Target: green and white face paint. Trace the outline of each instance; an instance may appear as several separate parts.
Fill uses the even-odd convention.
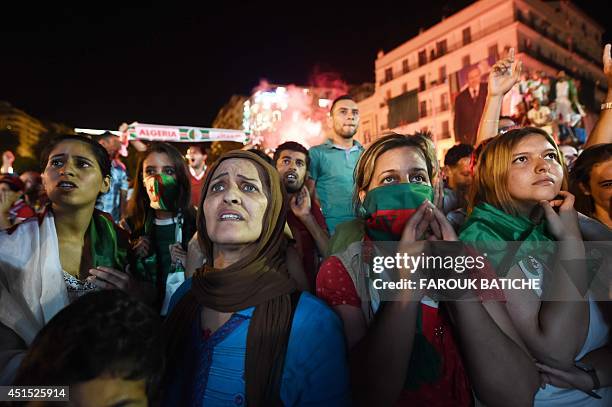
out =
[[[173,177],[163,173],[161,174],[151,175],[144,178],[145,187],[150,200],[150,207],[156,210],[173,211],[176,209],[176,202],[178,198],[179,190],[177,180]]]

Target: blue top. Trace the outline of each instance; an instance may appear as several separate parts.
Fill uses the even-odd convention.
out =
[[[355,217],[353,208],[352,199],[354,187],[354,180],[353,175],[356,164],[364,149],[362,145],[355,140],[352,147],[347,150],[335,145],[328,139],[325,143],[311,148],[309,152],[310,163],[309,168],[310,176],[316,181],[316,191],[321,203],[321,208],[331,235],[339,223],[351,220]]]
[[[349,378],[346,355],[346,348],[342,323],[332,310],[320,300],[308,293],[302,293],[294,315],[281,383],[281,400],[285,406],[339,406],[350,405]],[[196,365],[196,383],[203,387],[204,400],[192,400],[191,405],[219,406],[242,405],[246,403],[244,370],[247,334],[254,307],[234,313],[228,322],[215,331],[207,340],[203,339],[200,319],[194,321],[190,347],[196,353],[187,355],[186,364]],[[177,384],[185,380],[181,375],[190,369],[182,369],[177,373],[174,386],[171,386],[165,398],[165,405],[174,405],[179,398],[172,397],[181,389]],[[192,279],[188,279],[179,288],[173,296],[170,303],[171,310],[184,294],[190,290]]]
[[[121,191],[128,191],[128,177],[125,167],[121,161],[114,159],[111,162],[111,179],[110,188],[108,192],[98,197],[96,204],[96,208],[102,211],[110,214],[115,222],[119,222],[121,219],[121,214],[120,199]]]

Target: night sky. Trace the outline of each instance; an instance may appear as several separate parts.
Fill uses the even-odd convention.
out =
[[[2,10],[2,46],[0,62],[0,98],[40,119],[60,122],[76,127],[115,129],[122,122],[140,121],[146,123],[210,126],[217,112],[233,94],[248,95],[263,77],[274,84],[306,84],[314,69],[338,72],[347,83],[373,82],[375,57],[379,49],[389,51],[417,34],[420,27],[426,28],[438,22],[443,14],[449,15],[472,2],[459,0],[447,1],[419,1],[428,8],[418,11],[414,2],[369,2],[370,6],[355,6],[356,2],[338,2],[286,1],[283,6],[273,4],[223,1],[223,9],[208,4],[184,6],[166,4],[144,7],[115,6],[100,2],[60,10],[30,3],[29,9]],[[604,1],[579,2],[581,9],[597,19],[607,30],[604,40],[610,41],[612,25]]]

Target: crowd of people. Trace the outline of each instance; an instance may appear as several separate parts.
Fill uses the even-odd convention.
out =
[[[36,386],[67,385],[74,405],[94,398],[102,405],[268,405],[612,406],[612,362],[610,293],[594,293],[587,242],[612,242],[612,61],[608,44],[602,57],[609,90],[597,124],[579,151],[551,130],[549,118],[559,118],[559,126],[576,127],[575,84],[559,75],[554,98],[545,78],[522,76],[513,52],[492,67],[475,145],[458,144],[448,151],[441,166],[430,133],[383,135],[365,147],[354,138],[359,126],[359,107],[349,95],[332,102],[329,119],[332,132],[327,142],[309,149],[291,140],[278,146],[272,158],[256,150],[231,150],[207,166],[206,148],[191,144],[185,156],[172,144],[154,142],[141,152],[132,178],[119,158],[120,140],[109,133],[94,139],[79,135],[65,135],[50,142],[41,155],[41,173],[13,174],[13,154],[4,153],[0,191],[0,385]],[[459,247],[462,254],[489,250],[485,268],[469,271],[483,280],[532,278],[543,284],[539,289],[437,290],[424,287],[383,292],[375,286],[371,260],[391,246],[396,254],[418,256]],[[534,108],[526,114],[529,122],[500,117],[502,98],[517,87]],[[606,262],[597,269],[599,285],[612,290],[612,271]],[[399,269],[393,271],[412,284],[419,274]],[[541,113],[553,101],[555,113]]]
[[[586,112],[578,97],[580,90],[580,82],[571,78],[563,71],[559,71],[556,76],[552,78],[543,71],[534,70],[522,73],[519,81],[515,86],[512,93],[512,101],[514,109],[513,119],[521,126],[530,126],[543,129],[557,140],[559,144],[575,145],[584,143],[586,134],[584,120]]]

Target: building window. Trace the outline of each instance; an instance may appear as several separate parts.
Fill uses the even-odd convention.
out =
[[[385,82],[388,82],[392,80],[393,79],[393,75],[392,68],[389,68],[385,69]]]
[[[466,45],[470,43],[471,41],[471,30],[469,26],[462,31],[463,41],[463,45]]]
[[[449,125],[449,121],[443,121],[442,124],[442,139],[445,139],[450,138],[450,132]]]
[[[426,88],[426,82],[425,75],[423,75],[419,77],[419,91],[424,91]]]
[[[440,99],[441,111],[443,112],[448,111],[450,106],[449,103],[448,97],[448,93],[443,93],[442,95],[441,93]]]
[[[426,101],[421,101],[420,104],[420,109],[419,107],[420,113],[420,118],[423,118],[427,116],[427,105]]]
[[[436,48],[437,56],[440,57],[446,54],[447,52],[447,41],[445,40],[443,40],[436,43]]]
[[[440,67],[439,68],[439,74],[438,83],[441,84],[446,83],[446,76],[447,78],[446,71],[446,66],[444,65]]]
[[[493,58],[496,61],[498,58],[498,47],[496,43],[488,48],[488,54],[489,58]]]
[[[402,93],[406,93],[407,91],[407,83],[404,83],[402,86]]]
[[[408,59],[406,59],[402,61],[402,71],[404,74],[409,72],[409,66]]]
[[[418,53],[418,62],[419,66],[422,66],[426,64],[427,62],[427,55],[426,50],[423,50]]]
[[[466,67],[470,65],[470,57],[471,56],[467,55],[462,58],[462,67]]]

